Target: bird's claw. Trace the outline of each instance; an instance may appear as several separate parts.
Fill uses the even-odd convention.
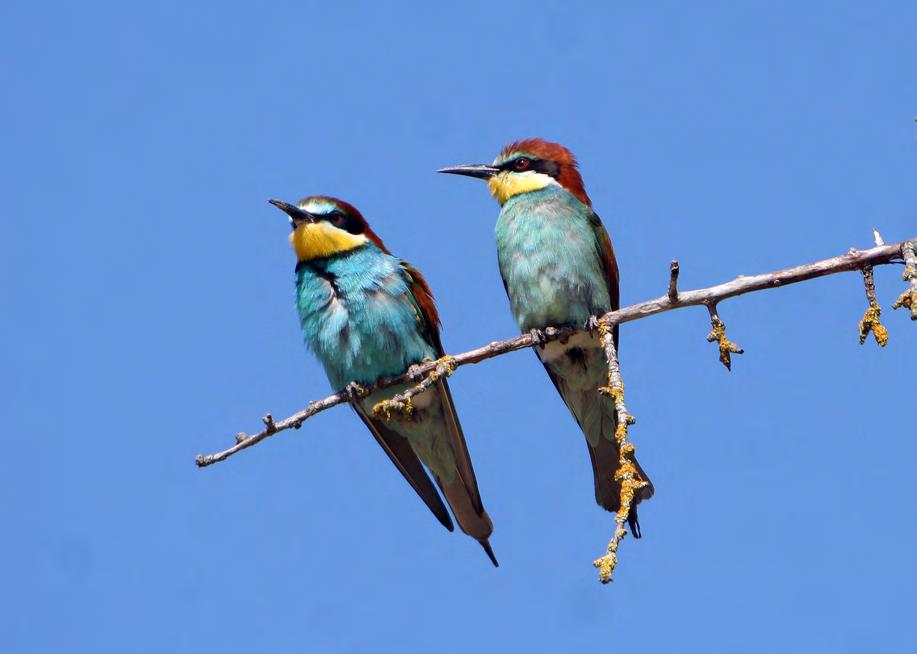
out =
[[[585,324],[585,329],[592,333],[599,329],[601,322],[596,316],[590,316],[587,320]]]
[[[407,374],[411,382],[418,383],[423,377],[421,364],[413,364],[407,369]]]
[[[544,331],[540,329],[534,328],[529,330],[529,334],[532,338],[535,346],[543,347],[547,341]]]
[[[350,382],[344,389],[344,391],[350,401],[353,402],[361,399],[365,397],[369,394],[369,390],[364,386],[356,382]]]

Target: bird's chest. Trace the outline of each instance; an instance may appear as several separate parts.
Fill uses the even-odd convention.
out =
[[[503,208],[495,230],[499,264],[514,315],[520,328],[524,330],[551,325],[584,324],[591,315],[600,315],[610,308],[608,291],[592,228],[587,217],[577,215],[562,205],[552,202],[519,202]]]
[[[323,364],[333,386],[338,388],[351,381],[370,383],[382,376],[394,375],[426,357],[434,357],[432,349],[421,336],[417,327],[417,317],[406,282],[396,266],[374,261],[350,261],[338,258],[332,261],[302,264],[297,268],[296,281],[297,306],[305,342]]]

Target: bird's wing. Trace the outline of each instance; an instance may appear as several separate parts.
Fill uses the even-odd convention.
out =
[[[454,406],[448,385],[443,379],[436,383],[436,389],[442,399],[444,415],[451,436],[458,469],[472,498],[473,503],[480,514],[483,510],[475,476],[465,440]],[[439,334],[440,321],[429,285],[421,273],[404,261],[402,264],[410,280],[411,293],[418,316],[419,328],[438,356],[445,356]]]
[[[445,379],[440,379],[429,392],[437,395],[441,401],[446,436],[454,458],[457,474],[451,483],[447,484],[434,474],[437,481],[463,531],[479,540],[494,563],[497,564],[486,538],[492,533],[492,524],[484,508],[464,435],[457,414],[448,384]],[[438,356],[445,356],[439,334],[439,318],[429,285],[419,271],[406,262],[402,262],[417,316],[419,329]]]
[[[597,254],[603,268],[611,302],[611,310],[619,309],[619,271],[612,243],[607,231],[596,213],[592,211],[589,222],[594,230]]]
[[[619,271],[613,247],[609,235],[598,215],[593,210],[590,217],[590,223],[595,234],[597,253],[603,267],[613,310],[619,308]]]
[[[394,464],[443,526],[451,532],[455,529],[448,511],[417,455],[411,447],[408,439],[389,429],[382,421],[371,416],[361,407],[357,404],[353,404],[354,409]]]
[[[620,309],[620,274],[611,240],[608,233],[597,214],[593,210],[591,220],[596,239],[598,254],[604,270],[612,310]],[[598,450],[605,447],[604,442],[600,448],[589,448],[596,477],[597,497],[599,492],[600,478],[606,479],[608,472],[607,466],[608,456]],[[652,483],[638,462],[634,459],[635,464],[642,479],[646,480],[649,484],[638,493],[637,502],[652,497],[654,490]],[[618,325],[614,325],[613,335],[616,351],[619,347],[619,332]],[[612,431],[617,423],[616,412],[612,412],[613,421],[612,426]]]
[[[407,282],[409,286],[410,298],[414,306],[419,329],[425,339],[433,348],[440,358],[444,353],[439,334],[440,320],[431,289],[421,272],[405,261],[400,261]]]
[[[570,389],[564,378],[552,369],[551,365],[544,363],[546,372],[585,435],[593,470],[596,502],[608,511],[617,512],[620,506],[620,489],[614,478],[618,463],[619,453],[617,443],[605,435],[614,433],[616,418],[614,408],[596,392],[591,390],[584,391]],[[584,369],[582,375],[593,371]]]

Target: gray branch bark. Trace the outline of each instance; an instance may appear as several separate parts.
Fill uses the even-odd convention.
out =
[[[675,287],[676,269],[671,271],[670,284],[665,295],[607,313],[599,319],[611,326],[640,319],[671,310],[698,305],[713,306],[729,298],[748,293],[797,283],[824,276],[888,263],[905,258],[904,251],[912,261],[916,239],[911,241],[882,245],[865,250],[853,249],[842,255],[774,272],[750,276],[740,276],[731,281],[707,288],[679,292]],[[253,435],[242,433],[237,435],[235,445],[220,452],[198,455],[195,460],[199,467],[205,467],[224,460],[235,454],[256,444],[273,435],[289,429],[298,429],[309,417],[338,405],[351,401],[352,393],[343,391],[312,402],[304,409],[276,423],[269,413],[263,419],[266,428]],[[532,346],[570,336],[580,329],[549,327],[538,333],[528,333],[486,345],[451,357],[453,369],[472,364]],[[387,388],[403,382],[415,383],[420,375],[429,375],[441,363],[430,361],[414,367],[411,371],[392,378],[383,379],[365,388],[370,391]],[[917,286],[917,280],[909,276],[908,281]]]

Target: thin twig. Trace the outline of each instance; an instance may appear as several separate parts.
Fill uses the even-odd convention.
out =
[[[680,270],[680,266],[678,260],[672,260],[670,264],[670,279],[668,289],[668,298],[670,302],[676,302],[678,298],[677,283]]]
[[[593,562],[594,567],[599,568],[599,579],[603,584],[611,582],[613,573],[617,563],[617,551],[620,543],[628,533],[624,526],[629,521],[634,500],[637,491],[648,485],[647,481],[641,478],[635,463],[635,447],[628,441],[628,427],[637,421],[628,411],[624,399],[624,385],[614,341],[613,325],[607,321],[598,320],[598,330],[608,365],[608,386],[598,389],[601,393],[612,398],[616,412],[616,420],[615,439],[618,446],[619,457],[614,479],[620,483],[619,508],[615,516],[615,530],[606,548],[606,553]]]
[[[860,345],[864,344],[869,333],[872,332],[877,343],[882,347],[886,346],[888,341],[888,331],[880,322],[881,309],[877,301],[876,296],[873,269],[872,265],[864,265],[862,270],[865,292],[869,306],[858,326]]]
[[[708,334],[706,338],[708,342],[717,342],[719,350],[719,360],[727,369],[731,371],[731,353],[743,354],[744,350],[735,343],[729,340],[726,335],[726,328],[725,324],[718,315],[717,310],[717,305],[714,301],[707,304],[708,311],[710,316],[712,331]]]
[[[902,276],[903,280],[909,283],[909,287],[896,301],[892,306],[893,310],[902,307],[910,308],[911,314],[911,320],[917,320],[917,240],[911,240],[902,244],[901,249],[901,254],[905,264],[905,269]]]
[[[902,256],[903,243],[895,243],[864,250],[851,250],[843,255],[787,269],[754,276],[742,276],[728,282],[707,288],[677,293],[677,299],[671,300],[668,295],[638,303],[606,314],[600,319],[610,324],[617,325],[679,308],[714,303],[743,294],[783,286],[837,273],[860,269],[865,265],[887,264]],[[216,453],[196,456],[197,466],[204,467],[223,460],[277,433],[293,428],[299,428],[305,420],[320,412],[350,401],[351,396],[344,391],[312,402],[304,409],[274,424],[274,431],[265,430],[253,435],[239,435],[234,446]],[[542,331],[540,340],[530,333],[489,344],[452,357],[456,368],[488,359],[532,346],[566,337],[579,330],[549,327]],[[419,365],[412,372],[381,380],[366,388],[370,391],[383,389],[398,384],[416,381],[416,375],[429,373],[436,368],[438,362],[430,361]]]

